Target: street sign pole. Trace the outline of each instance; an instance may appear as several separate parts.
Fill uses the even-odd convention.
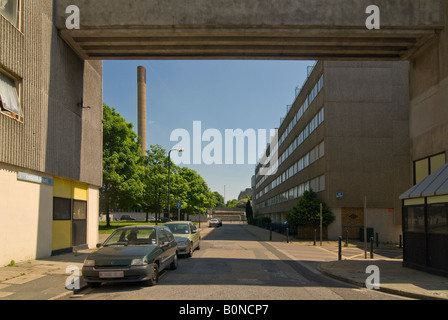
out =
[[[180,216],[181,202],[179,201],[177,202],[178,216],[178,221],[182,220],[181,219]]]
[[[367,207],[367,198],[365,195],[364,200],[364,245],[365,255],[365,259],[367,259]]]
[[[320,246],[322,246],[322,203],[320,203]]]

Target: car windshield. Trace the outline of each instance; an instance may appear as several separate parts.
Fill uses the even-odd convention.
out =
[[[117,230],[104,242],[103,246],[117,246],[121,245],[125,246],[132,245],[149,245],[157,243],[156,230],[153,228],[129,228],[125,229]]]
[[[189,228],[188,224],[184,224],[180,223],[178,224],[165,224],[165,226],[169,228],[173,234],[189,234]]]

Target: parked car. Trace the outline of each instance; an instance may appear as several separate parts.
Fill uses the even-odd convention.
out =
[[[176,222],[171,222],[165,223],[165,226],[168,227],[173,234],[177,242],[178,248],[178,254],[186,255],[190,257],[193,255],[194,250],[200,250],[200,231],[192,222],[188,221],[178,221]]]
[[[222,226],[222,222],[218,219],[214,218],[215,219],[210,219],[209,222],[209,227],[218,227]]]
[[[125,220],[134,221],[137,220],[129,215],[122,215],[120,218],[120,220]]]
[[[98,286],[103,282],[136,282],[141,281],[145,282],[149,285],[157,285],[159,273],[164,269],[169,267],[173,270],[178,267],[177,244],[175,239],[169,228],[162,226],[129,226],[120,228],[111,234],[104,243],[96,245],[99,249],[95,252],[88,255],[84,262],[82,270],[82,276],[87,285],[94,286]]]

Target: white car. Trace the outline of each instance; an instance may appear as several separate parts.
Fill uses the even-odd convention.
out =
[[[220,227],[222,225],[219,219],[210,219],[209,222],[209,227]]]

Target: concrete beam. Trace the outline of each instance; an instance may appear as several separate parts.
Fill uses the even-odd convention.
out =
[[[353,59],[393,60],[406,58],[438,33],[445,25],[444,13],[448,0],[379,0],[374,2],[380,9],[380,30],[370,30],[366,29],[366,8],[373,3],[369,0],[195,0],[94,0],[55,0],[55,23],[62,37],[84,59],[127,59],[131,58],[166,59]],[[79,7],[80,26],[78,30],[68,30],[66,26],[68,15],[65,10],[70,4]]]

